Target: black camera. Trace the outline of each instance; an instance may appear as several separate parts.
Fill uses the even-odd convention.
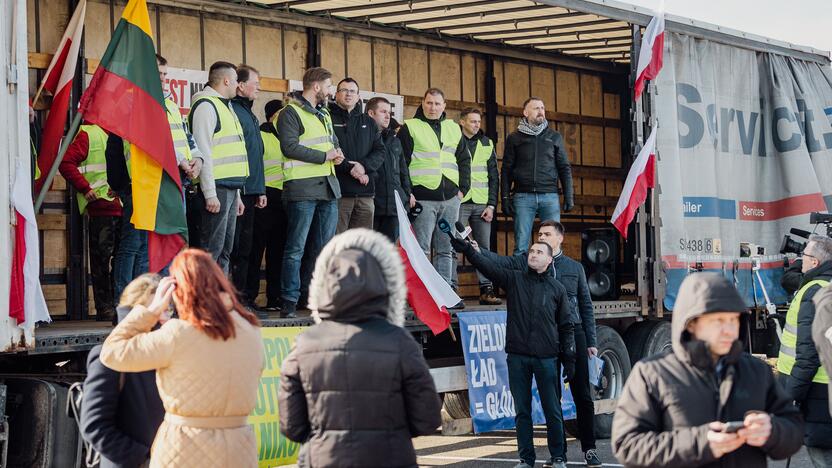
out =
[[[800,242],[793,239],[788,234],[784,236],[779,253],[784,255],[790,253],[801,255],[807,243],[808,242]],[[806,239],[808,239],[810,233],[799,229],[791,228],[790,234]]]

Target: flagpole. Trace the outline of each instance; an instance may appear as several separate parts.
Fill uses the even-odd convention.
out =
[[[58,154],[44,180],[43,184],[35,202],[34,208],[35,214],[39,211],[46,194],[49,190],[53,179],[58,171],[58,168],[63,159],[68,148],[79,128],[83,116],[80,112],[76,112],[69,129],[59,148]]]

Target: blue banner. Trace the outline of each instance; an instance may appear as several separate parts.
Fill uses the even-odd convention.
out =
[[[506,327],[506,311],[489,311],[487,312],[468,312],[457,314],[459,321],[466,368],[471,414],[475,433],[511,429],[515,427],[515,416],[514,401],[509,389],[509,383],[505,351]],[[542,409],[536,383],[533,382],[532,394],[532,415],[534,424],[544,424],[545,420]],[[573,419],[575,415],[575,407],[571,393],[561,381],[563,397],[561,401],[564,419]]]

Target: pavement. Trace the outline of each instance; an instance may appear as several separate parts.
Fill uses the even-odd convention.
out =
[[[482,468],[512,467],[520,461],[517,457],[515,435],[513,431],[503,431],[477,435],[449,436],[436,435],[421,437],[414,440],[419,466],[424,467]],[[605,467],[624,467],[612,456],[610,440],[598,440],[597,451]],[[541,465],[548,457],[546,447],[545,431],[543,427],[535,427],[535,445],[537,449],[537,466]],[[574,439],[568,439],[568,466],[584,466],[579,442]],[[813,468],[803,447],[792,459],[790,468]],[[786,468],[786,461],[769,462],[769,468]]]

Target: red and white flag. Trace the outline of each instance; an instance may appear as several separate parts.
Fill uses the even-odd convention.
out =
[[[663,58],[665,22],[664,11],[659,11],[652,19],[648,25],[643,36],[638,58],[636,78],[634,89],[636,101],[640,97],[644,89],[646,80],[653,80],[658,74],[662,67]]]
[[[407,213],[397,191],[395,195],[400,236],[399,243],[399,250],[405,269],[408,302],[417,317],[435,334],[440,333],[449,327],[451,319],[447,307],[457,304],[461,299],[435,269],[420,246],[412,229]]]
[[[647,189],[655,187],[655,157],[656,131],[653,130],[630,169],[615,209],[611,219],[612,223],[626,240],[628,226],[633,219],[638,208],[646,199]]]
[[[18,164],[16,172],[11,201],[16,222],[11,271],[9,316],[16,319],[19,326],[32,327],[38,322],[51,322],[39,279],[39,242],[38,231],[31,193],[31,179],[30,172],[26,170],[22,164]]]
[[[76,8],[68,24],[65,32],[42,81],[41,88],[51,93],[53,97],[52,102],[44,128],[37,164],[44,175],[49,171],[56,158],[65,127],[69,108],[72,84],[76,69],[84,25],[86,6],[86,0],[82,0]],[[45,178],[44,176],[36,182],[36,190],[39,191]]]

